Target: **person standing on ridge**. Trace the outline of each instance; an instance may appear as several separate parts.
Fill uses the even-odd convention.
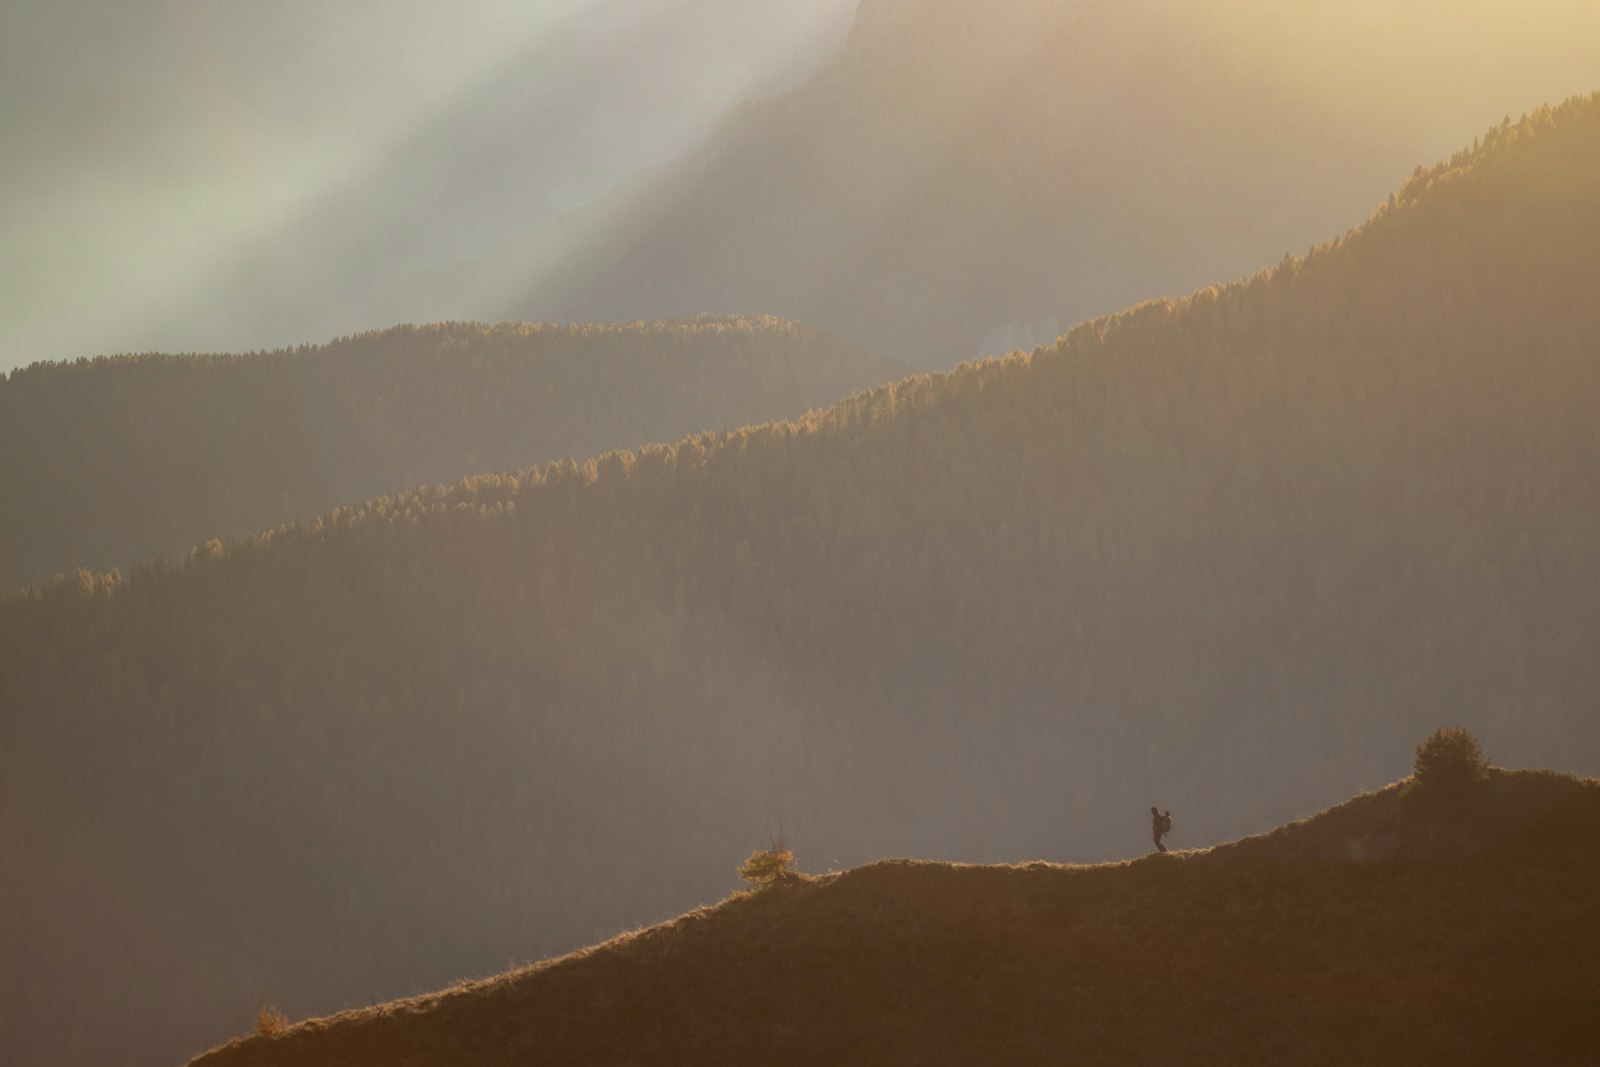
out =
[[[1164,853],[1168,851],[1161,838],[1172,831],[1172,818],[1170,810],[1163,812],[1153,806],[1151,807],[1153,839],[1157,850]]]

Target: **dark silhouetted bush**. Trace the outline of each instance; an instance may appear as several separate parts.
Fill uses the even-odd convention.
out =
[[[1488,777],[1488,763],[1476,738],[1464,727],[1452,726],[1439,729],[1416,747],[1413,788],[1435,793],[1453,793]]]

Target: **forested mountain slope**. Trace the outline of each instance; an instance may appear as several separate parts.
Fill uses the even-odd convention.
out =
[[[1400,855],[1381,863],[1354,863],[1342,854],[1284,860],[1302,837],[1332,832],[1341,841],[1390,821],[1419,834],[1473,835],[1475,820],[1417,813],[1395,787],[1359,798],[1307,822],[1232,846],[1099,867],[974,867],[892,861],[766,889],[563,959],[429,996],[305,1023],[274,1036],[235,1042],[195,1061],[195,1067],[305,1067],[380,1062],[398,1067],[491,1067],[531,1063],[1119,1064],[1588,1063],[1600,1058],[1600,1036],[1593,1025],[1593,991],[1600,979],[1600,924],[1589,905],[1600,870],[1600,784],[1515,771],[1481,785],[1507,816],[1508,830],[1456,863]]]
[[[1046,343],[1082,319],[1248,272],[1337,232],[1372,209],[1416,163],[1450,152],[1490,119],[1590,89],[1600,62],[1600,8],[1588,0],[1366,0],[1360,4],[1322,0],[1122,0],[1116,4],[1053,0],[865,0],[841,56],[798,91],[735,109],[702,151],[472,265],[422,274],[382,307],[380,319],[491,318],[591,321],[717,311],[775,313],[828,328],[919,366],[945,368],[963,359]]]
[[[315,346],[240,356],[146,355],[33,365],[0,379],[0,581],[3,592],[83,566],[101,570],[187,551],[210,538],[241,536],[379,495],[481,473],[803,413],[857,390],[902,376],[906,368],[859,347],[791,322],[704,318],[691,321],[567,327],[520,324],[404,326]]]
[[[398,495],[113,582],[85,576],[0,602],[1,846],[16,861],[3,884],[5,1059],[62,1062],[60,1034],[126,1062],[153,1062],[235,1032],[262,997],[301,1017],[499,969],[721,896],[736,862],[779,821],[803,853],[846,864],[891,854],[970,860],[1123,857],[1145,847],[1149,804],[1173,808],[1181,847],[1261,829],[1397,775],[1396,753],[1440,721],[1463,721],[1506,761],[1600,771],[1593,634],[1600,632],[1600,423],[1600,256],[1600,96],[1492,129],[1478,147],[1417,175],[1366,225],[1334,244],[1240,283],[1082,325],[1051,348],[873,389],[813,417]],[[100,970],[110,945],[127,966]]]

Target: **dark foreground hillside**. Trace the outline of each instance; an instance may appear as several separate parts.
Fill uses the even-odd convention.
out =
[[[902,365],[823,333],[776,319],[703,318],[692,321],[568,327],[518,323],[403,326],[313,346],[244,355],[140,355],[31,366],[0,377],[0,547],[0,593],[83,566],[100,571],[180,554],[209,539],[247,535],[373,497],[473,475],[803,413],[908,372]]]
[[[308,1022],[274,1037],[239,1041],[196,1060],[194,1067],[416,1067],[666,1063],[879,1064],[1590,1064],[1600,1059],[1595,1013],[1600,982],[1600,914],[1592,907],[1600,873],[1600,783],[1537,772],[1496,775],[1468,811],[1418,811],[1396,786],[1261,837],[1218,848],[1093,867],[978,867],[891,861],[743,896],[574,955],[434,995]],[[1357,860],[1363,841],[1387,836],[1404,844],[1385,857]],[[1439,838],[1473,843],[1453,858],[1416,855]]]
[[[1600,96],[1494,127],[1476,147],[1417,175],[1361,229],[1250,280],[1085,324],[1048,349],[876,388],[808,418],[399,494],[118,578],[80,577],[0,601],[0,944],[0,1058],[18,1063],[169,1062],[233,1033],[264,997],[299,1018],[398,996],[567,950],[723,896],[731,868],[774,823],[835,867],[899,854],[964,861],[1121,859],[1143,847],[1139,813],[1155,803],[1182,813],[1177,845],[1232,840],[1398,777],[1395,755],[1428,726],[1460,721],[1506,762],[1599,772],[1600,610],[1600,302]]]

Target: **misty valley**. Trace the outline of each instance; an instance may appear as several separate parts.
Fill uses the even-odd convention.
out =
[[[1,164],[6,216],[104,220],[15,233],[29,264],[0,325],[0,1061],[17,1067],[817,1063],[1596,1063],[1600,968],[1600,493],[1600,9],[1579,1],[1326,4],[920,0],[557,2],[232,9],[207,2],[117,13],[16,2],[0,80],[28,159]],[[262,197],[313,165],[341,174],[301,211],[270,212]],[[224,133],[241,160],[277,159],[279,179],[210,154]],[[131,216],[147,214],[193,239],[166,250]],[[382,152],[350,153],[381,114]]]

